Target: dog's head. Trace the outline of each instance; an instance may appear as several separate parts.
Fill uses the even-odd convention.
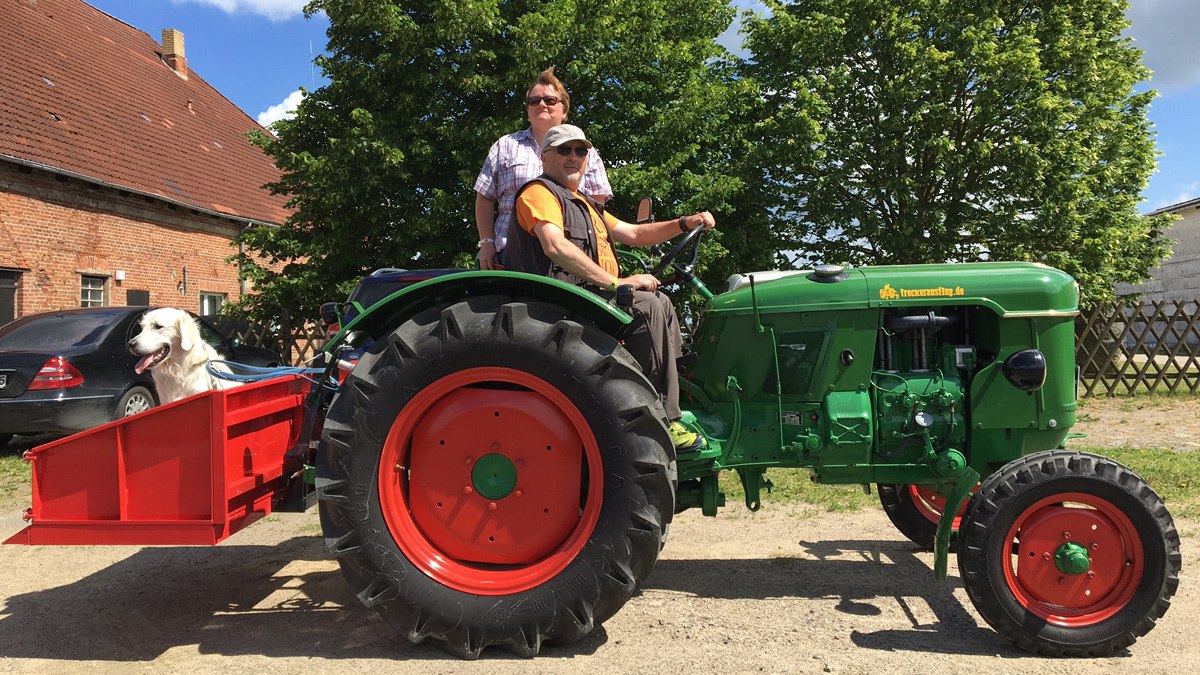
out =
[[[154,368],[170,357],[172,353],[185,354],[201,341],[199,329],[194,318],[186,312],[175,308],[160,308],[145,312],[140,321],[140,332],[128,342],[128,349],[135,355],[141,357],[135,367],[135,371],[140,374],[146,370]]]

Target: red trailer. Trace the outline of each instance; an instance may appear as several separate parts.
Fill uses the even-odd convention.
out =
[[[34,448],[24,455],[32,464],[32,506],[24,515],[29,525],[4,543],[34,544],[213,545],[273,511],[289,483],[283,450],[298,443],[309,381],[299,376],[286,376],[225,390],[209,391]]]

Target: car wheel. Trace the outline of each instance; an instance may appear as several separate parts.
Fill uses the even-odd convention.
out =
[[[121,396],[115,410],[113,419],[121,419],[151,409],[157,405],[153,395],[147,388],[140,386],[134,386]]]

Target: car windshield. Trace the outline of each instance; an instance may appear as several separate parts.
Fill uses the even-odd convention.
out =
[[[50,314],[18,320],[0,328],[0,348],[11,349],[56,350],[92,344],[96,342],[106,333],[107,329],[120,319],[120,314]]]

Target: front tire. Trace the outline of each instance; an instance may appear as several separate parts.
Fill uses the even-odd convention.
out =
[[[886,514],[897,530],[913,542],[925,550],[933,551],[936,530],[945,507],[945,498],[933,489],[925,486],[910,484],[887,484],[879,483],[877,488],[881,504]],[[965,502],[956,515],[952,524],[952,531],[957,532],[961,524],[961,518],[968,502]]]
[[[544,641],[576,641],[621,608],[655,565],[662,534],[674,511],[673,454],[662,405],[635,362],[613,338],[593,327],[565,319],[558,306],[490,295],[423,311],[377,342],[352,371],[330,406],[322,434],[329,450],[318,462],[317,490],[326,542],[358,596],[413,643],[432,637],[446,650],[471,659],[495,643],[523,656],[536,655]]]
[[[1049,656],[1107,656],[1119,652],[1150,630],[1167,609],[1177,587],[1181,561],[1179,534],[1162,500],[1145,481],[1121,464],[1089,453],[1056,450],[1030,455],[1014,461],[984,480],[965,514],[959,536],[959,567],[965,589],[979,613],[992,627],[1025,650]]]

